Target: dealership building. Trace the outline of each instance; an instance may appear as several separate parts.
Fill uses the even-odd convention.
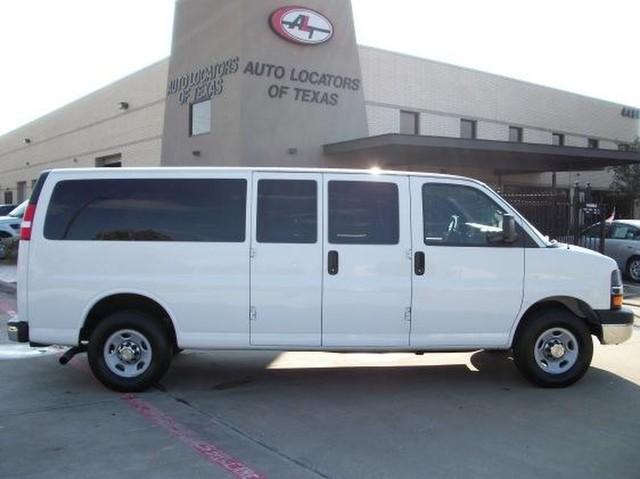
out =
[[[612,175],[608,167],[640,162],[640,154],[629,147],[640,134],[640,109],[474,70],[356,44],[351,6],[349,0],[304,0],[291,7],[281,0],[177,0],[171,56],[7,134],[0,138],[0,202],[19,202],[26,198],[41,170],[53,168],[89,167],[205,166],[366,167],[460,174],[478,178],[496,187],[528,190],[571,189],[576,183],[604,192],[611,187]]]

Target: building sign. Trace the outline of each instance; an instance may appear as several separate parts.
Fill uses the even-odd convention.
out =
[[[169,81],[167,95],[177,95],[179,103],[183,105],[207,100],[222,94],[224,89],[224,81],[225,77],[238,73],[240,57],[233,57],[221,62],[208,65],[182,75]]]
[[[261,78],[269,82],[266,92],[270,99],[284,100],[289,99],[296,102],[320,105],[336,106],[340,103],[341,93],[356,92],[361,89],[361,79],[343,75],[300,67],[296,67],[253,61],[248,61],[242,71],[243,75]]]
[[[334,27],[329,19],[317,11],[302,7],[284,7],[275,11],[270,18],[270,24],[275,33],[284,39],[291,42],[304,45],[316,45],[328,42],[333,37],[334,31]]]

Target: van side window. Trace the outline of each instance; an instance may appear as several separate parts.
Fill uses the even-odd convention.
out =
[[[428,183],[423,186],[423,211],[424,241],[426,245],[441,246],[491,246],[488,240],[488,235],[502,231],[502,220],[506,212],[484,193],[474,188],[462,185]]]
[[[398,188],[395,183],[347,181],[330,181],[328,185],[329,223],[329,243],[335,244],[386,245],[399,244],[399,197]]]
[[[317,242],[318,234],[318,203],[317,182],[312,180],[259,180],[258,185],[257,226],[256,238],[259,243],[312,244]]]
[[[165,241],[188,242],[245,242],[247,181],[243,179],[119,179],[115,180],[70,180],[58,182],[53,192],[46,217],[44,231],[45,238],[52,240],[100,241]]]

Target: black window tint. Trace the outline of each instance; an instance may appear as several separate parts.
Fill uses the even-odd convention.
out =
[[[45,222],[44,234],[47,239],[58,240],[138,241],[223,242],[245,242],[246,202],[246,181],[241,179],[188,179],[182,180],[166,179],[123,179],[119,180],[79,180],[63,181],[57,184],[51,198]]]
[[[399,244],[399,209],[398,188],[396,184],[392,183],[345,181],[329,181],[329,242],[333,244],[363,244],[378,245]]]
[[[475,188],[459,185],[435,184],[424,184],[423,189],[423,207],[424,241],[426,245],[445,246],[491,246],[488,239],[492,233],[500,233],[502,229],[502,220],[506,212],[485,194]]]
[[[317,182],[310,180],[259,180],[258,185],[257,231],[257,242],[264,243],[312,244],[317,242]]]

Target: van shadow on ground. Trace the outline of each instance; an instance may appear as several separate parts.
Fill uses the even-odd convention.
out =
[[[278,355],[262,352],[248,362],[236,363],[228,354],[188,354],[177,359],[163,385],[174,398],[185,401],[211,417],[233,425],[249,435],[256,435],[295,457],[303,458],[313,450],[315,455],[309,461],[335,466],[335,477],[341,477],[339,465],[346,451],[376,466],[370,473],[365,465],[361,477],[394,477],[393,464],[413,464],[416,475],[430,473],[437,477],[512,477],[504,471],[525,469],[519,477],[533,477],[551,473],[559,477],[640,477],[640,386],[606,370],[592,368],[580,382],[567,389],[542,389],[531,385],[522,378],[507,355],[480,351],[472,355],[471,362],[476,371],[462,364],[430,366],[265,369]]]

